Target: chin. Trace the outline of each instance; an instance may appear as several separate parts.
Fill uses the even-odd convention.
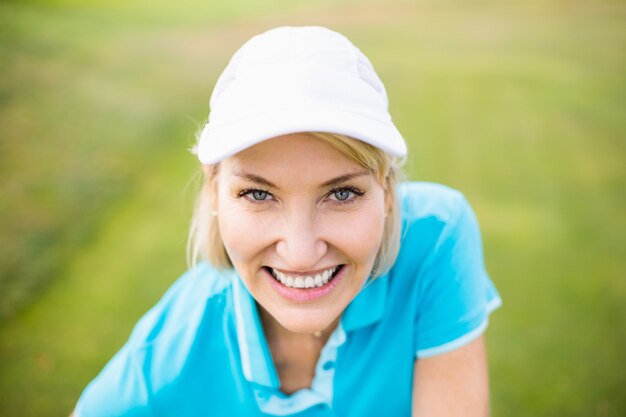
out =
[[[316,313],[304,311],[303,312],[295,313],[290,312],[286,314],[283,314],[279,317],[274,316],[281,326],[294,333],[303,334],[310,334],[327,329],[328,327],[332,325],[339,316],[339,314],[335,315],[326,315],[322,317],[318,316],[314,319],[310,317]]]

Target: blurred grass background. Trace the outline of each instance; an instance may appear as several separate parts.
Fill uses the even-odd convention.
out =
[[[199,165],[187,151],[208,112],[208,101],[214,82],[236,48],[251,36],[276,25],[322,24],[344,33],[369,56],[387,86],[393,118],[411,145],[406,171],[412,179],[442,182],[462,190],[473,204],[483,229],[487,266],[504,300],[504,307],[494,314],[488,333],[494,416],[622,416],[626,414],[626,239],[626,3],[619,1],[463,1],[459,0],[273,1],[128,0],[124,1],[35,0],[0,4],[0,416],[67,416],[82,390],[126,339],[135,322],[185,268],[185,240]]]

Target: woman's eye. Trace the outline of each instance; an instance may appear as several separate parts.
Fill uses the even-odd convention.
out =
[[[345,201],[349,199],[352,192],[346,189],[339,189],[341,190],[337,190],[333,193],[336,200],[341,201]]]
[[[269,198],[269,193],[266,191],[262,190],[251,190],[249,194],[254,200],[259,201],[263,201]]]
[[[346,187],[342,188],[338,188],[330,191],[329,197],[333,200],[340,203],[349,203],[353,201],[364,194],[361,190],[351,187]]]
[[[342,188],[336,188],[330,191],[328,197],[336,203],[343,203],[347,204],[355,201],[365,193],[357,188],[353,187],[344,187]]]

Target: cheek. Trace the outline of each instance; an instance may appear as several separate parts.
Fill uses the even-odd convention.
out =
[[[366,209],[353,211],[342,216],[334,217],[328,226],[334,237],[334,244],[350,257],[365,263],[369,262],[373,262],[381,244],[384,228],[384,207],[375,205]]]
[[[234,207],[221,207],[218,222],[221,237],[227,252],[231,260],[235,264],[248,261],[259,255],[271,243],[269,236],[270,234],[266,222],[260,222],[258,216],[253,213],[246,212],[245,210],[238,210]]]

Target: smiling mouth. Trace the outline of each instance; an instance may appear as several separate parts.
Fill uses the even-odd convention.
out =
[[[339,265],[316,273],[318,274],[305,275],[297,274],[299,275],[285,273],[270,267],[264,267],[272,276],[277,281],[289,288],[296,288],[300,289],[317,288],[322,287],[335,278],[344,266],[345,265]]]

